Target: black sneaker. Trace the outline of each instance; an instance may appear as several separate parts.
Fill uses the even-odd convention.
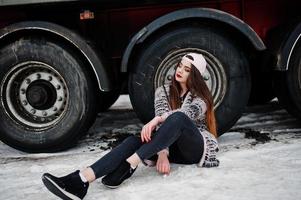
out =
[[[56,177],[48,173],[43,174],[42,179],[42,180],[44,184],[50,192],[51,192],[57,196],[65,200],[76,200],[83,199],[87,192],[89,185],[89,183],[84,183],[81,179],[79,175],[79,170],[76,171],[63,177]]]
[[[130,165],[127,161],[123,161],[114,171],[108,174],[102,179],[102,183],[106,186],[113,189],[118,187],[122,182],[132,176],[132,175],[135,171],[138,168],[132,169]]]

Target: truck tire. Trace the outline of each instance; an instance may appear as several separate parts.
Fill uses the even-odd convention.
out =
[[[157,87],[170,81],[174,73],[174,67],[183,55],[190,52],[202,53],[205,57],[208,63],[204,78],[209,88],[213,95],[218,126],[218,134],[220,135],[233,126],[240,117],[249,99],[250,87],[250,74],[247,61],[244,54],[227,37],[213,29],[205,27],[183,27],[166,32],[147,43],[147,45],[143,46],[135,64],[135,70],[130,74],[129,81],[129,90],[131,102],[139,118],[144,122],[151,120],[154,115],[154,92]]]
[[[95,109],[95,97],[92,83],[87,72],[83,67],[84,66],[78,55],[66,46],[60,43],[41,37],[30,37],[28,36],[6,45],[0,49],[1,54],[0,61],[0,78],[1,82],[0,89],[1,94],[0,117],[0,139],[5,143],[17,149],[28,152],[55,152],[70,147],[81,135],[87,131],[88,127],[95,118],[96,114]]]
[[[281,105],[283,105],[290,114],[300,119],[301,119],[301,42],[299,42],[296,46],[291,56],[291,57],[288,70],[284,72],[276,72],[275,78],[274,79],[275,91],[278,99]]]

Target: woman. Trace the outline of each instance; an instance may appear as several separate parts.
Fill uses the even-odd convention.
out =
[[[63,199],[83,199],[87,192],[90,183],[103,176],[102,183],[108,187],[112,188],[116,188],[125,180],[131,177],[141,162],[146,164],[150,161],[156,162],[156,166],[158,171],[165,174],[170,172],[170,163],[189,164],[197,164],[201,167],[211,167],[218,166],[219,162],[216,158],[216,154],[218,150],[216,127],[213,105],[213,100],[211,94],[204,81],[201,75],[205,72],[206,66],[206,62],[202,54],[191,53],[184,55],[178,64],[174,76],[170,85],[164,85],[156,89],[155,94],[155,117],[142,128],[140,137],[134,136],[129,137],[107,154],[90,166],[80,171],[78,170],[72,173],[62,177],[56,177],[46,172],[42,177],[43,182],[50,191]]]

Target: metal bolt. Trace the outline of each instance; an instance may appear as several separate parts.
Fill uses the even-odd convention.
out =
[[[167,78],[168,80],[172,80],[172,75],[168,75]]]
[[[41,74],[37,73],[37,79],[40,79],[41,78]]]
[[[29,103],[25,100],[23,100],[22,104],[25,106]]]
[[[48,79],[48,81],[52,81],[53,77],[52,79],[52,76],[49,76]]]
[[[62,101],[63,99],[64,98],[60,97],[59,96],[58,101]]]
[[[57,90],[60,90],[61,88],[60,84],[59,86],[58,84],[56,87]]]
[[[21,94],[25,94],[26,91],[23,87],[21,90]]]
[[[209,76],[203,76],[203,78],[206,82],[207,81],[209,80]]]
[[[47,112],[45,111],[42,112],[43,116],[47,116]]]
[[[31,113],[34,114],[36,113],[36,110],[35,109],[31,109]]]
[[[53,111],[57,111],[58,110],[56,106],[55,108],[54,106]]]
[[[28,84],[32,81],[28,78],[25,80],[27,84]]]

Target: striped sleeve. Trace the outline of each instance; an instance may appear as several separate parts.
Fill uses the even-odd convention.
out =
[[[155,115],[157,116],[161,116],[165,113],[171,110],[170,109],[170,108],[167,97],[162,86],[160,87],[158,87],[155,92],[155,103],[154,101]]]
[[[182,105],[182,107],[178,109],[166,112],[163,116],[165,119],[170,115],[175,112],[182,112],[188,116],[191,120],[196,120],[200,115],[204,115],[207,109],[206,103],[200,98],[198,96],[191,101],[191,103],[188,102]]]

